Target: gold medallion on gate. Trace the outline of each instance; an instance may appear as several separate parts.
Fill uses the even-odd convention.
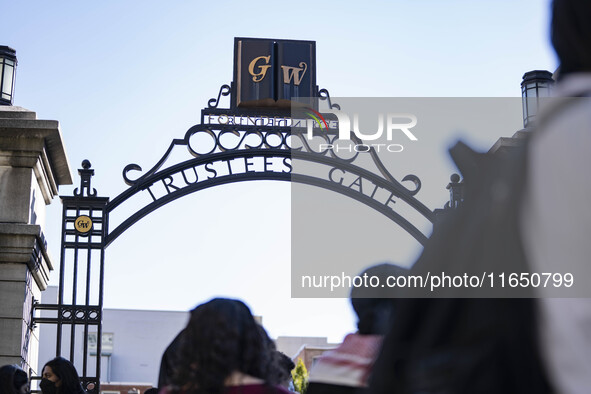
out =
[[[75,229],[80,233],[85,235],[91,231],[92,227],[92,221],[90,217],[82,215],[84,216],[81,216],[77,217],[74,223]]]

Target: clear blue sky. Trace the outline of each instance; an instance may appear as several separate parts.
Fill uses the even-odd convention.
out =
[[[240,36],[315,40],[317,44],[317,81],[334,96],[420,96],[518,97],[522,73],[535,69],[555,70],[556,62],[548,40],[549,0],[424,0],[353,2],[142,1],[60,2],[34,1],[20,2],[1,0],[0,43],[17,49],[18,61],[15,104],[36,111],[39,118],[59,120],[76,183],[80,162],[87,157],[97,171],[93,182],[100,195],[114,197],[126,188],[120,173],[129,162],[149,169],[160,157],[172,139],[182,137],[188,128],[199,122],[200,109],[232,78],[233,37]],[[124,234],[107,250],[106,307],[186,310],[216,294],[243,297],[263,320],[272,335],[322,335],[336,341],[355,328],[347,300],[290,300],[289,295],[290,185],[270,182],[224,186],[194,194],[156,211]],[[57,199],[49,208],[45,231],[55,264],[59,259],[61,205]],[[464,135],[472,144],[487,149],[500,135]],[[446,174],[454,170],[445,153],[449,144],[442,144],[437,162]],[[441,194],[428,198],[445,203],[445,179],[438,174],[422,182],[441,182]],[[62,187],[59,193],[70,196],[74,187]]]

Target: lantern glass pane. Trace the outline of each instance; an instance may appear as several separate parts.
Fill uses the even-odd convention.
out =
[[[537,113],[537,97],[533,96],[534,97],[531,96],[526,99],[527,101],[527,117],[530,118],[536,115]]]
[[[13,66],[5,65],[4,68],[2,75],[3,76],[2,87],[2,94],[3,98],[8,98],[9,99],[12,93],[12,83],[13,79],[14,67]],[[8,95],[8,97],[5,97],[5,95]]]
[[[541,97],[546,97],[550,96],[550,84],[546,83],[547,82],[543,82],[538,84],[538,95]]]
[[[536,82],[534,82],[527,85],[528,93],[528,97],[536,96],[537,95],[536,88],[538,87],[538,83]]]
[[[526,94],[528,98],[536,97],[537,96],[536,89],[536,84],[531,84],[533,85],[528,85],[527,89],[527,93]]]
[[[5,98],[3,92],[4,94],[4,90],[2,86],[2,82],[4,70],[4,62],[3,64],[4,59],[2,58],[0,58],[0,88],[2,88],[2,90],[0,92],[0,98],[4,99]]]

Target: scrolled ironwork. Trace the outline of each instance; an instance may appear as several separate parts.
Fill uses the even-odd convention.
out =
[[[186,134],[184,140],[187,147],[190,153],[193,157],[200,157],[220,152],[228,152],[246,149],[282,149],[287,150],[291,149],[289,138],[292,134],[288,129],[280,130],[271,127],[261,126],[248,127],[242,126],[198,125],[192,127]],[[192,141],[193,138],[200,133],[210,139],[207,144],[205,151],[199,151]],[[273,138],[277,138],[277,143],[273,143],[269,140]]]
[[[81,163],[82,169],[77,170],[80,176],[80,187],[75,189],[73,193],[75,197],[94,197],[98,194],[95,188],[91,188],[91,180],[95,170],[91,169],[91,164],[89,160],[86,159]]]
[[[70,308],[63,307],[63,308],[61,311],[61,315],[62,319],[64,319],[68,320],[72,319],[73,314],[73,310],[74,309]]]
[[[411,182],[415,185],[415,189],[412,190],[407,188],[407,189],[412,196],[416,195],[420,190],[422,185],[421,181],[420,180],[416,175],[410,174],[405,176],[402,180],[402,182],[410,181]]]
[[[213,109],[213,108],[217,108],[220,102],[221,97],[223,96],[227,96],[231,94],[231,87],[228,85],[222,85],[218,94],[217,98],[211,98],[208,102],[208,108]]]
[[[184,145],[186,141],[178,139],[174,139],[171,143],[169,147],[163,156],[148,172],[141,176],[137,179],[133,180],[128,177],[128,173],[131,171],[142,171],[142,167],[137,164],[133,163],[126,166],[123,170],[122,174],[124,181],[127,185],[132,186],[136,184],[139,180],[147,177],[153,174],[159,170],[166,161],[170,155],[175,145]]]
[[[388,171],[383,163],[379,157],[374,147],[369,147],[368,153],[369,153],[374,163],[382,175],[386,179],[392,183],[396,184],[405,189],[411,196],[415,196],[419,192],[421,188],[421,183],[420,179],[416,176],[412,174],[406,175],[402,180],[402,182],[409,181],[413,182],[416,188],[412,189],[407,188],[395,179],[395,177]],[[362,144],[362,142],[355,134],[350,137],[358,144]]]
[[[290,133],[292,137],[296,137],[302,146],[296,147],[291,146],[291,150],[295,152],[305,152],[317,154],[323,156],[327,156],[339,161],[350,163],[354,162],[359,156],[360,152],[356,151],[350,158],[339,156],[338,149],[322,149],[314,150],[305,134],[305,132],[300,130],[294,130]],[[337,146],[341,140],[338,138],[338,134],[331,132],[325,133],[314,133],[314,138],[319,138],[325,141],[321,144],[319,144],[319,149],[322,144],[328,146]],[[352,142],[347,140],[343,143],[350,143]]]
[[[362,151],[349,149],[351,157],[342,156],[337,149],[322,148],[322,145],[336,146],[340,143],[359,144],[363,142],[354,135],[351,140],[341,141],[336,130],[314,131],[314,138],[320,138],[322,142],[313,146],[307,136],[307,130],[302,127],[297,128],[249,125],[221,124],[200,124],[192,127],[186,132],[183,139],[174,139],[162,157],[151,169],[141,176],[133,180],[127,175],[131,171],[142,171],[141,167],[136,164],[129,164],[124,168],[123,175],[125,183],[136,188],[122,194],[109,203],[109,211],[113,209],[132,194],[145,189],[153,182],[154,177],[166,171],[165,165],[174,147],[185,147],[192,158],[209,158],[213,161],[220,154],[236,154],[243,151],[252,152],[252,154],[263,154],[265,150],[284,151],[288,156],[297,153],[305,153],[313,156],[326,157],[322,161],[330,160],[336,166],[347,164],[355,164],[361,155]],[[371,147],[366,152],[382,177],[400,193],[413,198],[421,189],[421,181],[416,175],[408,174],[400,181],[396,180],[386,168],[380,159],[375,149]],[[407,187],[403,182],[412,182],[414,187]]]
[[[128,164],[123,171],[123,178],[126,184],[130,186],[137,185],[142,180],[148,179],[159,171],[168,159],[173,149],[178,146],[185,146],[192,157],[196,158],[223,152],[233,152],[245,149],[284,149],[296,152],[307,152],[329,157],[340,162],[353,163],[358,160],[360,151],[355,150],[351,156],[340,154],[338,149],[314,149],[306,134],[307,129],[302,127],[288,127],[286,120],[284,125],[267,126],[270,118],[268,112],[225,110],[216,109],[222,96],[228,96],[231,92],[231,87],[227,85],[222,85],[217,99],[210,99],[209,108],[202,110],[202,123],[205,118],[204,113],[224,118],[224,123],[209,123],[196,125],[187,130],[183,139],[174,139],[160,160],[147,172],[135,179],[131,179],[128,174],[132,171],[142,171],[142,167],[137,164]],[[411,174],[404,177],[402,182],[410,181],[414,184],[414,188],[405,186],[390,173],[382,162],[375,148],[371,146],[367,151],[380,174],[390,182],[396,184],[399,189],[404,190],[411,196],[415,196],[421,189],[421,183],[417,176]],[[340,141],[336,129],[329,129],[322,132],[314,129],[314,138],[324,139],[320,146],[324,144],[334,146],[345,143],[364,144],[354,133],[350,140]],[[328,107],[340,110],[340,106],[332,102],[328,90],[321,88],[318,92],[319,99],[328,101]],[[242,124],[243,119],[247,119],[246,124]]]
[[[130,186],[134,184],[137,180],[132,180],[127,176],[128,172],[133,171],[142,171],[142,167],[140,165],[132,163],[124,167],[122,174],[125,183]]]
[[[330,109],[335,109],[339,110],[341,109],[340,105],[336,104],[337,103],[333,104],[331,101],[330,95],[328,91],[328,90],[323,88],[318,91],[318,96],[320,100],[326,100],[328,101],[328,105]]]

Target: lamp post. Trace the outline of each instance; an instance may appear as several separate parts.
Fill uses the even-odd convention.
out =
[[[544,97],[549,97],[554,81],[552,78],[552,73],[544,70],[536,70],[527,72],[523,75],[523,79],[521,84],[523,112],[523,119],[524,129],[531,125],[533,120],[537,114],[539,109],[540,99]]]
[[[12,105],[13,102],[15,74],[17,62],[16,51],[8,46],[0,46],[0,105]]]

